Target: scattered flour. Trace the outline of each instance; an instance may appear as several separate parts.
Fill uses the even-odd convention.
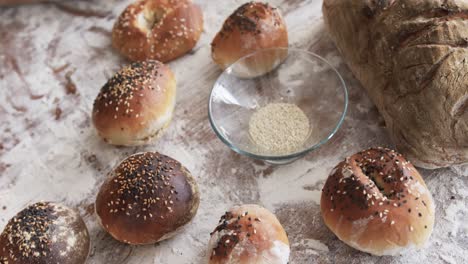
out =
[[[329,250],[328,246],[321,242],[321,241],[313,239],[302,239],[301,241],[296,243],[292,244],[292,247],[304,247],[312,253],[316,255],[320,254],[322,252],[329,252]]]
[[[273,211],[281,205],[302,202],[312,202],[316,204],[320,204],[321,188],[321,182],[327,178],[334,165],[339,161],[335,158],[330,158],[325,162],[312,162],[302,159],[298,160],[292,164],[276,167],[271,175],[260,175],[257,180],[259,188],[260,199],[264,206]],[[305,190],[304,186],[311,186]]]
[[[440,254],[440,258],[444,261],[449,264],[459,264],[455,259],[453,256],[449,256],[449,255],[442,254],[441,256]]]
[[[5,189],[0,188],[0,198],[2,202],[6,199],[13,198],[8,204],[18,205],[18,209],[38,199],[42,200],[63,201],[74,201],[79,200],[88,195],[96,181],[94,175],[88,172],[89,168],[81,166],[81,162],[80,153],[75,150],[72,144],[54,144],[55,138],[44,137],[38,142],[27,136],[13,149],[8,152],[3,158],[6,163],[15,164],[21,160],[21,166],[12,166],[10,171],[5,177],[11,177],[12,183]],[[2,182],[7,179],[2,178]]]
[[[457,236],[461,235],[468,239],[468,213],[466,210],[467,205],[466,201],[460,200],[462,201],[455,201],[450,204],[445,211],[445,215],[444,218],[451,223],[449,230],[449,236]]]
[[[462,165],[454,166],[451,168],[453,171],[454,172],[458,175],[465,176],[463,177],[468,177],[468,164],[464,164],[466,165]]]

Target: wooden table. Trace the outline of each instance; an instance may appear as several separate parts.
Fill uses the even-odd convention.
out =
[[[212,85],[220,72],[210,59],[210,42],[226,17],[244,1],[230,0],[198,0],[205,13],[205,31],[198,45],[192,52],[170,64],[178,79],[178,96],[175,117],[168,132],[153,146],[128,148],[109,146],[99,139],[90,121],[92,103],[100,88],[110,76],[126,62],[111,48],[110,33],[114,20],[130,1],[104,0],[58,3],[0,8],[0,229],[18,211],[28,204],[41,200],[55,200],[79,208],[90,230],[92,247],[89,263],[201,263],[206,254],[209,234],[215,226],[220,215],[232,205],[243,203],[260,203],[276,213],[289,235],[292,248],[291,263],[468,263],[468,180],[466,167],[436,170],[421,170],[435,199],[437,212],[435,230],[426,249],[398,257],[376,257],[356,251],[340,242],[323,224],[319,211],[319,200],[322,185],[333,166],[347,155],[371,146],[391,146],[383,121],[359,84],[352,76],[324,31],[319,0],[274,0],[269,2],[280,7],[284,14],[289,28],[291,45],[318,53],[331,61],[345,77],[350,92],[350,108],[344,124],[332,141],[317,151],[290,165],[275,167],[235,154],[220,141],[211,130],[207,117],[207,102]],[[196,217],[183,233],[168,241],[148,246],[129,246],[115,241],[97,225],[93,204],[97,191],[111,168],[128,155],[145,150],[156,150],[176,158],[188,167],[197,178],[201,192],[201,205]]]

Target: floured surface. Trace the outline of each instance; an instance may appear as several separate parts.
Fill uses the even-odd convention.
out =
[[[380,145],[391,146],[380,117],[364,91],[352,76],[324,31],[321,16],[321,0],[280,0],[268,1],[282,8],[289,29],[291,46],[307,49],[325,57],[344,75],[350,94],[349,112],[343,126],[332,140],[318,151],[290,165],[275,167],[237,155],[228,149],[212,132],[207,117],[207,103],[210,90],[220,72],[210,58],[210,42],[226,17],[244,1],[227,0],[220,4],[205,0],[198,0],[205,14],[205,30],[200,42],[192,53],[170,63],[178,81],[178,95],[175,116],[166,134],[154,146],[125,148],[118,148],[107,145],[97,137],[90,121],[92,103],[100,88],[112,74],[127,62],[112,50],[110,43],[110,31],[117,16],[130,1],[99,1],[95,0],[58,6],[50,4],[0,9],[0,160],[0,229],[4,227],[9,219],[26,205],[41,200],[60,201],[79,208],[90,230],[92,249],[89,263],[201,263],[205,255],[210,233],[225,210],[233,205],[241,203],[258,203],[275,212],[288,233],[292,248],[290,263],[468,263],[468,168],[461,166],[456,168],[432,171],[421,171],[436,201],[436,223],[434,233],[426,249],[400,257],[374,257],[354,250],[342,243],[324,226],[319,213],[320,191],[324,181],[335,164],[346,156],[367,147]],[[201,194],[200,210],[194,220],[183,233],[170,240],[154,245],[135,247],[116,242],[99,227],[94,214],[93,203],[99,187],[109,170],[128,155],[145,150],[157,150],[182,162],[198,180]]]

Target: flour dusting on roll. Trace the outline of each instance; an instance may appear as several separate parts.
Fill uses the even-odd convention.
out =
[[[145,61],[143,62],[136,62],[125,67],[118,72],[103,86],[94,103],[92,116],[94,125],[102,138],[110,144],[130,146],[148,144],[160,137],[171,120],[176,100],[176,83],[174,75],[169,67],[157,61]]]
[[[434,222],[434,205],[432,197],[421,176],[411,163],[395,151],[383,148],[373,148],[362,151],[347,158],[336,166],[324,185],[321,198],[321,212],[325,223],[338,238],[350,246],[362,251],[377,255],[391,255],[400,254],[408,250],[422,248],[432,233]]]
[[[88,231],[86,226],[80,215],[74,210],[69,208],[62,204],[50,202],[38,202],[27,207],[21,211],[9,221],[5,228],[0,236],[0,263],[5,264],[26,264],[49,263],[72,264],[84,264],[88,256],[90,248],[90,241]]]
[[[289,259],[290,250],[289,243],[286,233],[277,218],[270,212],[266,209],[257,205],[242,205],[233,207],[221,217],[219,224],[211,234],[209,246],[210,250],[209,259],[209,264],[287,264]]]
[[[203,30],[203,16],[200,8],[189,0],[139,0],[129,5],[120,16],[114,26],[112,34],[112,42],[114,47],[123,55],[133,61],[138,61],[150,59],[167,62],[181,56],[191,50],[197,43]]]
[[[212,58],[220,67],[224,69],[243,57],[256,51],[275,48],[285,48],[284,50],[267,52],[266,51],[244,62],[243,69],[237,69],[242,77],[245,76],[250,77],[248,72],[254,72],[250,75],[257,76],[269,71],[278,65],[287,56],[288,39],[288,35],[286,26],[280,11],[266,3],[254,2],[250,2],[241,6],[232,13],[226,20],[212,42]]]
[[[128,244],[149,244],[164,240],[176,235],[179,230],[191,221],[197,212],[200,200],[197,183],[188,170],[180,163],[172,158],[156,152],[145,152],[130,156],[113,169],[101,187],[97,196],[95,206],[97,215],[103,228],[115,239]]]

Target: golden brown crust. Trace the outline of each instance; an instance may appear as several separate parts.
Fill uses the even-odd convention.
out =
[[[386,127],[398,150],[413,162],[417,166],[431,169],[468,163],[468,94],[467,86],[468,66],[466,59],[468,55],[468,0],[324,0],[322,9],[324,21],[331,37],[354,75],[362,84],[385,120]]]
[[[187,169],[174,159],[156,152],[146,152],[129,156],[115,168],[101,187],[96,200],[96,212],[104,229],[117,240],[130,244],[151,244],[170,237],[172,233],[189,222],[195,216],[199,203],[199,196],[197,184]]]
[[[321,200],[321,211],[325,224],[343,241],[356,249],[377,255],[393,255],[411,247],[420,248],[426,241],[432,232],[434,221],[434,207],[432,198],[422,178],[415,168],[401,155],[392,150],[380,148],[367,149],[349,157],[344,161],[337,165],[327,180],[323,189]]]
[[[222,28],[215,37],[212,43],[212,56],[214,61],[222,68],[226,68],[239,59],[258,50],[265,49],[283,47],[288,47],[288,37],[286,25],[278,9],[270,6],[266,3],[249,2],[243,5],[236,10],[224,23]]]
[[[233,263],[264,263],[263,260],[268,259],[270,263],[282,263],[286,264],[289,257],[289,242],[286,233],[277,218],[269,211],[257,205],[240,205],[232,208],[221,217],[219,224],[211,234],[210,247],[210,264]]]
[[[128,6],[120,16],[113,28],[112,37],[113,46],[122,54],[129,59],[133,61],[139,61],[148,59],[152,59],[167,62],[181,56],[191,50],[197,43],[203,30],[203,15],[200,8],[189,0],[140,0]]]
[[[90,243],[88,231],[84,222],[77,212],[61,204],[46,202],[39,202],[26,207],[10,220],[0,236],[0,263],[17,264],[44,264],[51,263],[74,264],[82,264],[86,262],[90,247]]]
[[[94,124],[100,136],[108,143],[118,145],[139,145],[147,143],[157,138],[170,121],[175,104],[176,94],[176,84],[174,75],[169,67],[157,61],[145,61],[143,62],[136,62],[125,67],[117,73],[103,86],[94,103],[92,116]]]

